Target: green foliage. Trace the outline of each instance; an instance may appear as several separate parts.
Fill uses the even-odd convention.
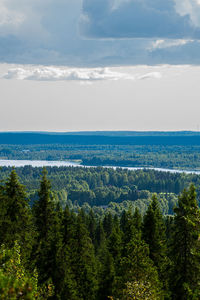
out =
[[[35,270],[32,276],[25,272],[24,266],[22,264],[19,244],[16,241],[13,248],[9,250],[2,245],[0,249],[0,298],[3,299],[41,299],[39,294],[37,278],[37,274]]]
[[[63,210],[63,205],[52,190],[47,171],[43,170],[38,195],[32,208],[29,207],[24,187],[20,184],[16,173],[13,169],[7,180],[1,183],[0,190],[0,299],[44,299],[67,300],[94,300],[121,299],[125,300],[136,299],[169,299],[198,300],[200,296],[200,215],[194,185],[180,195],[178,205],[175,209],[175,216],[163,217],[161,211],[166,211],[175,201],[174,195],[159,194],[149,198],[152,194],[145,190],[136,192],[136,186],[129,187],[131,172],[111,171],[98,168],[91,177],[91,171],[69,171],[76,176],[76,183],[68,175],[69,183],[85,192],[96,184],[100,187],[94,188],[101,200],[105,199],[105,195],[108,191],[109,198],[116,199],[127,197],[134,197],[139,192],[143,199],[132,200],[123,200],[124,208],[123,212],[112,203],[108,205],[107,209],[101,207],[101,214],[95,207],[91,208],[87,202],[80,208],[78,198],[73,205],[67,197],[70,193],[66,194],[62,192],[69,204]],[[109,188],[110,180],[122,186],[115,189]],[[84,175],[89,175],[90,184],[84,184]],[[140,179],[142,175],[146,178],[145,171],[136,173]],[[136,206],[140,203],[144,214],[143,219],[141,212]],[[77,192],[76,197],[82,196]]]
[[[171,257],[173,262],[172,269],[172,274],[171,281],[172,287],[173,299],[200,299],[200,239],[199,241],[200,233],[200,214],[198,204],[197,204],[195,187],[191,185],[188,190],[184,190],[182,194],[180,195],[178,205],[175,209],[174,228]]]
[[[123,296],[122,299],[125,300],[150,300],[148,299],[155,300],[159,300],[160,298],[160,297],[156,292],[153,286],[147,281],[134,281],[132,282],[128,282],[126,283],[126,287],[123,292]]]

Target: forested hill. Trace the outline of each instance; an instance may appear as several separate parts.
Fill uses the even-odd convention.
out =
[[[146,132],[112,131],[104,132],[87,132],[63,133],[41,132],[0,132],[0,144],[43,144],[79,144],[86,145],[200,145],[200,132],[190,132],[186,131],[180,132]]]

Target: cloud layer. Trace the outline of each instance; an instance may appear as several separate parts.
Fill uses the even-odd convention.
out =
[[[83,32],[87,36],[103,38],[177,38],[200,38],[200,32],[199,28],[200,24],[200,7],[196,0],[183,0],[175,2],[174,0],[169,0],[165,1],[161,0],[121,0],[116,7],[116,1],[110,0],[83,0],[83,11],[84,17],[82,23]],[[191,6],[187,7],[186,3],[191,3]]]
[[[17,0],[0,0],[0,62],[58,65],[84,66],[93,66],[143,64],[176,63],[200,63],[199,51],[200,45],[197,41],[200,37],[200,0],[78,0]],[[173,41],[169,42],[172,37]]]
[[[28,80],[43,81],[87,81],[89,82],[103,80],[134,80],[155,79],[159,79],[162,77],[161,73],[156,71],[150,72],[145,72],[145,69],[142,74],[138,74],[137,72],[127,73],[119,71],[114,68],[64,68],[39,66],[35,67],[18,67],[9,69],[5,74],[0,77],[6,79]]]

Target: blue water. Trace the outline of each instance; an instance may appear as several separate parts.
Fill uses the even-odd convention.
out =
[[[17,167],[21,167],[25,166],[30,165],[33,167],[55,167],[53,166],[59,167],[64,166],[69,167],[67,166],[82,167],[92,167],[90,166],[85,166],[81,165],[78,163],[70,161],[55,161],[37,160],[0,160],[0,166],[4,166],[9,167],[7,166],[13,167],[11,166]],[[151,169],[159,171],[175,173],[200,174],[200,171],[188,170],[164,169],[166,168],[148,168],[146,167],[145,169]],[[124,169],[133,170],[144,169],[143,167],[120,167]],[[104,166],[107,167],[113,168],[115,169],[119,167],[114,166]]]

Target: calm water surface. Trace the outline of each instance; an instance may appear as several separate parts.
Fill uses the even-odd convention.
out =
[[[37,160],[0,160],[0,166],[13,167],[11,166],[17,167],[21,167],[25,166],[30,165],[33,167],[52,167],[56,166],[57,167],[61,167],[66,166],[66,167],[70,166],[79,167],[96,167],[94,166],[87,166],[81,165],[78,163],[70,161],[55,161]],[[146,167],[145,169],[151,169],[155,170],[160,171],[175,173],[184,173],[182,172],[189,174],[200,174],[200,171],[178,170],[173,169],[155,168],[148,168]],[[126,169],[133,170],[144,169],[143,167],[120,167],[121,168]],[[103,167],[108,167],[116,169],[116,168],[120,168],[118,167],[114,166],[105,166]]]

